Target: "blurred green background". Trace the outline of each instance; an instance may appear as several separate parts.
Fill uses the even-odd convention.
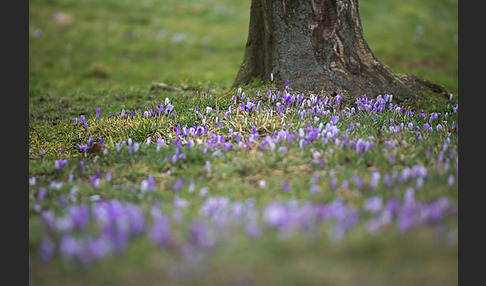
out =
[[[136,88],[149,88],[152,83],[161,82],[174,85],[189,84],[217,87],[223,91],[231,85],[243,58],[248,29],[250,0],[81,0],[29,0],[29,96],[34,97],[43,94],[61,96],[131,87]],[[458,90],[458,0],[405,1],[393,0],[366,0],[360,2],[361,16],[365,37],[378,59],[391,67],[393,71],[412,73],[442,84],[457,96]]]

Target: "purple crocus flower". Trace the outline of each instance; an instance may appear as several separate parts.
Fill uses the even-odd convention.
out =
[[[258,224],[255,220],[251,220],[246,226],[245,229],[245,233],[246,233],[248,237],[253,238],[259,237],[260,236],[262,231],[261,230]]]
[[[151,193],[153,193],[153,192],[155,188],[156,183],[152,175],[149,174],[148,177],[148,186]]]
[[[372,173],[371,179],[369,184],[372,189],[375,189],[377,186],[379,182],[380,178],[381,177],[379,172],[375,169],[374,169]]]
[[[81,246],[77,239],[73,236],[69,234],[65,235],[63,235],[60,240],[60,244],[59,249],[60,253],[64,259],[69,260],[71,260],[75,258],[81,250]]]
[[[74,118],[74,126],[76,126],[78,122],[78,118]]]
[[[198,221],[194,221],[191,225],[189,229],[188,236],[188,242],[198,247],[202,247],[204,249],[209,249],[213,248],[216,244],[216,239],[214,234],[206,225],[206,224]]]
[[[96,113],[96,119],[97,121],[100,115],[101,111],[101,109],[99,108],[97,108]]]
[[[287,181],[285,181],[282,186],[282,191],[285,193],[289,191],[290,189],[290,183]]]
[[[54,253],[55,249],[55,248],[54,244],[50,238],[44,237],[41,244],[39,251],[40,257],[43,262],[50,262]]]
[[[173,190],[176,192],[178,192],[182,187],[184,183],[182,178],[179,178],[178,181],[177,179],[173,185]]]
[[[38,192],[37,197],[37,198],[39,202],[42,202],[44,200],[46,193],[46,189],[42,187],[41,186]]]
[[[376,213],[377,212],[381,210],[383,203],[383,199],[379,196],[374,196],[365,201],[364,205],[364,209],[370,212]]]
[[[205,163],[205,167],[207,175],[209,175],[211,172],[211,165],[210,161],[206,161]]]
[[[336,187],[337,183],[334,177],[331,177],[330,180],[330,187],[332,191],[336,190]]]
[[[59,159],[54,162],[55,164],[55,169],[61,171],[62,171],[62,170],[68,162],[67,160],[63,159]]]
[[[363,181],[358,175],[354,174],[353,175],[353,180],[355,184],[359,191],[360,190],[361,190],[363,186]]]
[[[44,155],[44,148],[41,148],[40,151],[40,153],[41,159]]]
[[[150,239],[160,246],[169,246],[171,242],[171,230],[169,220],[166,216],[162,215],[158,215],[160,216],[155,217],[152,227],[149,230],[148,234]]]
[[[312,184],[314,185],[311,185],[310,189],[310,193],[313,194],[317,193],[317,192],[319,188],[317,184]]]
[[[272,227],[279,227],[286,224],[287,223],[289,219],[288,214],[289,216],[288,212],[285,207],[285,204],[279,201],[273,201],[266,206],[263,212],[263,217],[265,222]]]

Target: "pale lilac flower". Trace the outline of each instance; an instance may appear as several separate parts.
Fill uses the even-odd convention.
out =
[[[29,184],[30,186],[34,186],[36,183],[36,179],[34,175],[33,177],[29,178]]]
[[[201,196],[205,196],[209,193],[209,189],[208,187],[204,187],[200,189],[199,194]]]
[[[283,154],[287,153],[288,148],[286,147],[288,146],[281,146],[280,148],[279,146],[278,152]]]
[[[173,203],[175,208],[184,208],[188,206],[189,205],[189,201],[185,199],[181,198],[180,198],[176,196],[174,199]]]
[[[372,189],[375,189],[377,186],[381,177],[379,173],[375,168],[372,173],[372,176],[369,184]]]
[[[269,203],[265,208],[263,212],[263,217],[265,222],[269,225],[273,227],[279,227],[287,223],[289,219],[289,214],[283,203],[279,201],[276,201]]]
[[[44,148],[41,148],[40,151],[40,153],[41,159],[44,155]]]
[[[414,199],[414,189],[410,187],[406,189],[404,196],[404,206],[409,206],[413,205],[415,200]]]
[[[148,189],[148,184],[149,186],[148,180],[144,179],[143,181],[142,179],[141,186],[141,193],[144,194],[145,194],[145,193]]]
[[[77,186],[73,186],[70,191],[69,197],[72,203],[76,203],[77,200],[76,196],[78,189],[78,187]]]
[[[101,198],[101,196],[99,195],[93,195],[89,197],[90,201],[99,201]]]
[[[273,82],[274,78],[273,73],[271,73],[270,76],[271,82]]]
[[[188,189],[189,193],[193,193],[195,189],[195,184],[193,179],[191,179],[189,183],[189,185]]]
[[[317,184],[312,184],[314,185],[311,185],[310,189],[310,193],[313,194],[317,193],[317,192],[319,188]]]
[[[260,179],[262,180],[259,180],[259,186],[260,188],[264,188],[266,185],[266,181],[264,179]]]
[[[163,139],[159,138],[157,138],[157,151],[158,151],[165,145],[165,141]]]
[[[448,187],[452,187],[452,186],[454,183],[454,177],[451,173],[451,175],[449,175],[447,181]]]
[[[381,210],[383,203],[383,199],[379,196],[374,196],[365,201],[364,205],[364,209],[370,212],[376,213],[377,212]]]
[[[146,146],[149,147],[151,143],[151,136],[149,136],[146,141]]]
[[[205,167],[207,175],[209,175],[211,172],[211,165],[210,161],[206,161],[205,163]]]
[[[52,181],[50,185],[50,188],[59,190],[63,185],[65,183],[61,182],[59,183],[55,181]]]

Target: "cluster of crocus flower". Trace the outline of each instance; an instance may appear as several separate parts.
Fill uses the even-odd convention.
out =
[[[64,259],[78,261],[82,263],[89,263],[102,258],[110,254],[120,254],[124,252],[130,237],[140,235],[145,231],[145,218],[143,212],[137,205],[116,200],[94,202],[91,206],[84,204],[76,205],[72,204],[67,206],[62,215],[56,216],[52,210],[45,210],[40,213],[40,217],[41,221],[47,230],[47,234],[42,241],[40,248],[40,257],[48,262],[56,252]]]
[[[287,200],[273,200],[259,208],[255,207],[255,198],[249,198],[244,201],[232,201],[226,196],[209,196],[199,206],[199,215],[192,218],[185,226],[186,235],[182,244],[190,244],[192,248],[212,249],[221,241],[233,232],[242,231],[250,239],[254,239],[266,232],[276,231],[281,238],[285,239],[295,235],[302,235],[306,237],[314,237],[326,229],[330,239],[337,240],[341,239],[361,222],[366,225],[366,230],[373,234],[388,226],[393,226],[399,231],[404,232],[424,226],[441,224],[449,217],[457,214],[457,207],[448,197],[440,197],[429,202],[415,200],[413,188],[408,188],[403,197],[393,197],[385,201],[380,195],[373,196],[363,202],[362,207],[355,207],[339,197],[327,203],[317,203],[295,199]],[[56,252],[64,259],[88,263],[112,254],[120,254],[124,252],[130,238],[145,235],[157,245],[164,247],[173,247],[172,237],[175,230],[170,226],[179,224],[181,212],[191,204],[188,200],[176,197],[173,202],[175,215],[171,216],[162,210],[160,202],[153,205],[148,218],[137,205],[116,200],[98,201],[89,206],[85,204],[72,204],[67,206],[61,215],[56,216],[53,211],[46,210],[39,214],[48,234],[44,239],[39,250],[41,257],[48,262]]]
[[[312,94],[306,99],[304,94],[294,95],[287,88],[282,92],[269,91],[265,96],[259,91],[257,100],[253,100],[240,89],[227,110],[207,107],[201,111],[196,107],[194,113],[202,118],[202,124],[190,127],[178,125],[173,128],[175,139],[169,134],[170,141],[158,137],[152,145],[152,137],[146,138],[146,149],[173,147],[174,152],[165,152],[167,164],[175,165],[178,161],[187,159],[185,151],[195,147],[203,153],[206,178],[210,178],[214,172],[211,165],[212,160],[227,153],[249,150],[287,154],[292,147],[310,151],[311,162],[324,170],[328,158],[337,149],[353,151],[355,156],[362,156],[374,150],[388,153],[388,160],[393,164],[398,147],[407,144],[405,140],[386,139],[380,142],[372,136],[361,138],[355,135],[361,126],[361,119],[372,121],[385,135],[395,135],[404,132],[416,134],[419,140],[440,132],[445,139],[437,158],[437,171],[447,172],[452,161],[457,155],[446,132],[458,127],[455,122],[447,123],[452,114],[457,112],[457,104],[450,114],[433,113],[429,114],[413,112],[392,103],[393,96],[386,94],[370,100],[365,95],[358,97],[352,108],[342,106],[342,93],[332,98]],[[376,190],[383,182],[387,189],[396,188],[389,200],[377,194],[365,200],[361,206],[349,204],[339,196],[327,203],[298,200],[272,200],[257,209],[254,197],[243,201],[232,201],[227,197],[210,195],[209,187],[202,187],[198,194],[204,198],[198,213],[186,226],[180,254],[185,255],[199,249],[214,249],[221,237],[240,227],[249,238],[259,238],[264,232],[276,231],[282,239],[298,234],[314,237],[328,224],[332,226],[328,233],[332,239],[342,239],[349,231],[363,223],[369,233],[376,233],[390,225],[404,232],[422,226],[440,224],[448,217],[457,214],[457,206],[446,196],[427,202],[414,199],[416,190],[421,189],[429,173],[421,163],[392,170],[388,173],[372,168],[363,176],[354,173],[351,178],[342,178],[332,166],[328,173],[327,185],[322,184],[317,171],[308,192],[314,194],[327,190],[348,189],[353,183],[357,190]],[[40,246],[40,257],[48,262],[57,251],[62,258],[88,263],[115,253],[123,253],[130,238],[144,234],[154,243],[163,247],[173,247],[173,224],[181,222],[185,210],[191,207],[199,207],[189,200],[177,197],[187,189],[190,194],[195,191],[194,181],[185,182],[183,178],[176,178],[171,186],[175,196],[172,216],[163,212],[159,204],[152,205],[149,217],[135,204],[114,200],[106,200],[98,194],[91,196],[89,203],[76,205],[78,189],[74,186],[67,197],[59,198],[66,207],[58,217],[50,210],[38,210],[47,233]],[[273,132],[262,133],[253,119],[264,113],[281,117],[283,125],[274,128]],[[167,100],[153,109],[140,112],[140,117],[149,120],[154,117],[175,115],[174,106]],[[155,178],[150,174],[140,182],[140,193],[150,195],[156,190]],[[141,145],[129,138],[115,145],[118,154],[127,145],[129,155],[136,155]],[[248,132],[230,128],[230,121],[239,119],[241,113]],[[280,191],[291,195],[299,186],[283,180]],[[91,186],[97,190],[103,177],[98,170],[90,179]],[[300,120],[298,125],[286,126],[282,118],[293,115]],[[123,111],[116,118],[135,119],[135,111]],[[88,144],[77,145],[85,154],[93,145],[94,139],[89,138]],[[39,203],[43,201],[48,190],[40,187],[36,198]],[[68,160],[55,160],[55,169],[62,171]],[[451,173],[447,178],[447,185],[452,186],[455,178]],[[405,183],[407,188],[402,198],[398,191]],[[266,188],[266,181],[262,178],[258,184],[260,188]],[[62,189],[62,183],[51,184],[52,189]],[[105,177],[108,184],[111,180],[111,173],[107,172]],[[382,118],[386,111],[393,111],[393,115]],[[355,120],[344,127],[345,118]],[[32,187],[36,185],[35,176],[29,180]],[[80,122],[87,128],[84,114]],[[84,164],[81,160],[79,173],[83,172]],[[409,187],[410,180],[415,180],[415,186]],[[99,120],[100,112],[98,108],[95,120]],[[432,151],[427,149],[426,159]],[[226,129],[229,133],[219,133]],[[73,124],[79,123],[76,117]]]

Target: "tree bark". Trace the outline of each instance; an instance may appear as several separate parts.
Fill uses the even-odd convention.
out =
[[[284,85],[288,79],[293,89],[323,91],[328,93],[345,92],[357,95],[366,94],[372,96],[388,93],[399,99],[407,99],[420,92],[444,93],[448,96],[448,92],[443,86],[410,74],[396,74],[378,60],[365,40],[363,34],[359,11],[359,0],[252,0],[251,5],[249,30],[243,62],[233,83],[233,87],[245,85],[257,78],[267,83],[272,72],[276,85]]]

